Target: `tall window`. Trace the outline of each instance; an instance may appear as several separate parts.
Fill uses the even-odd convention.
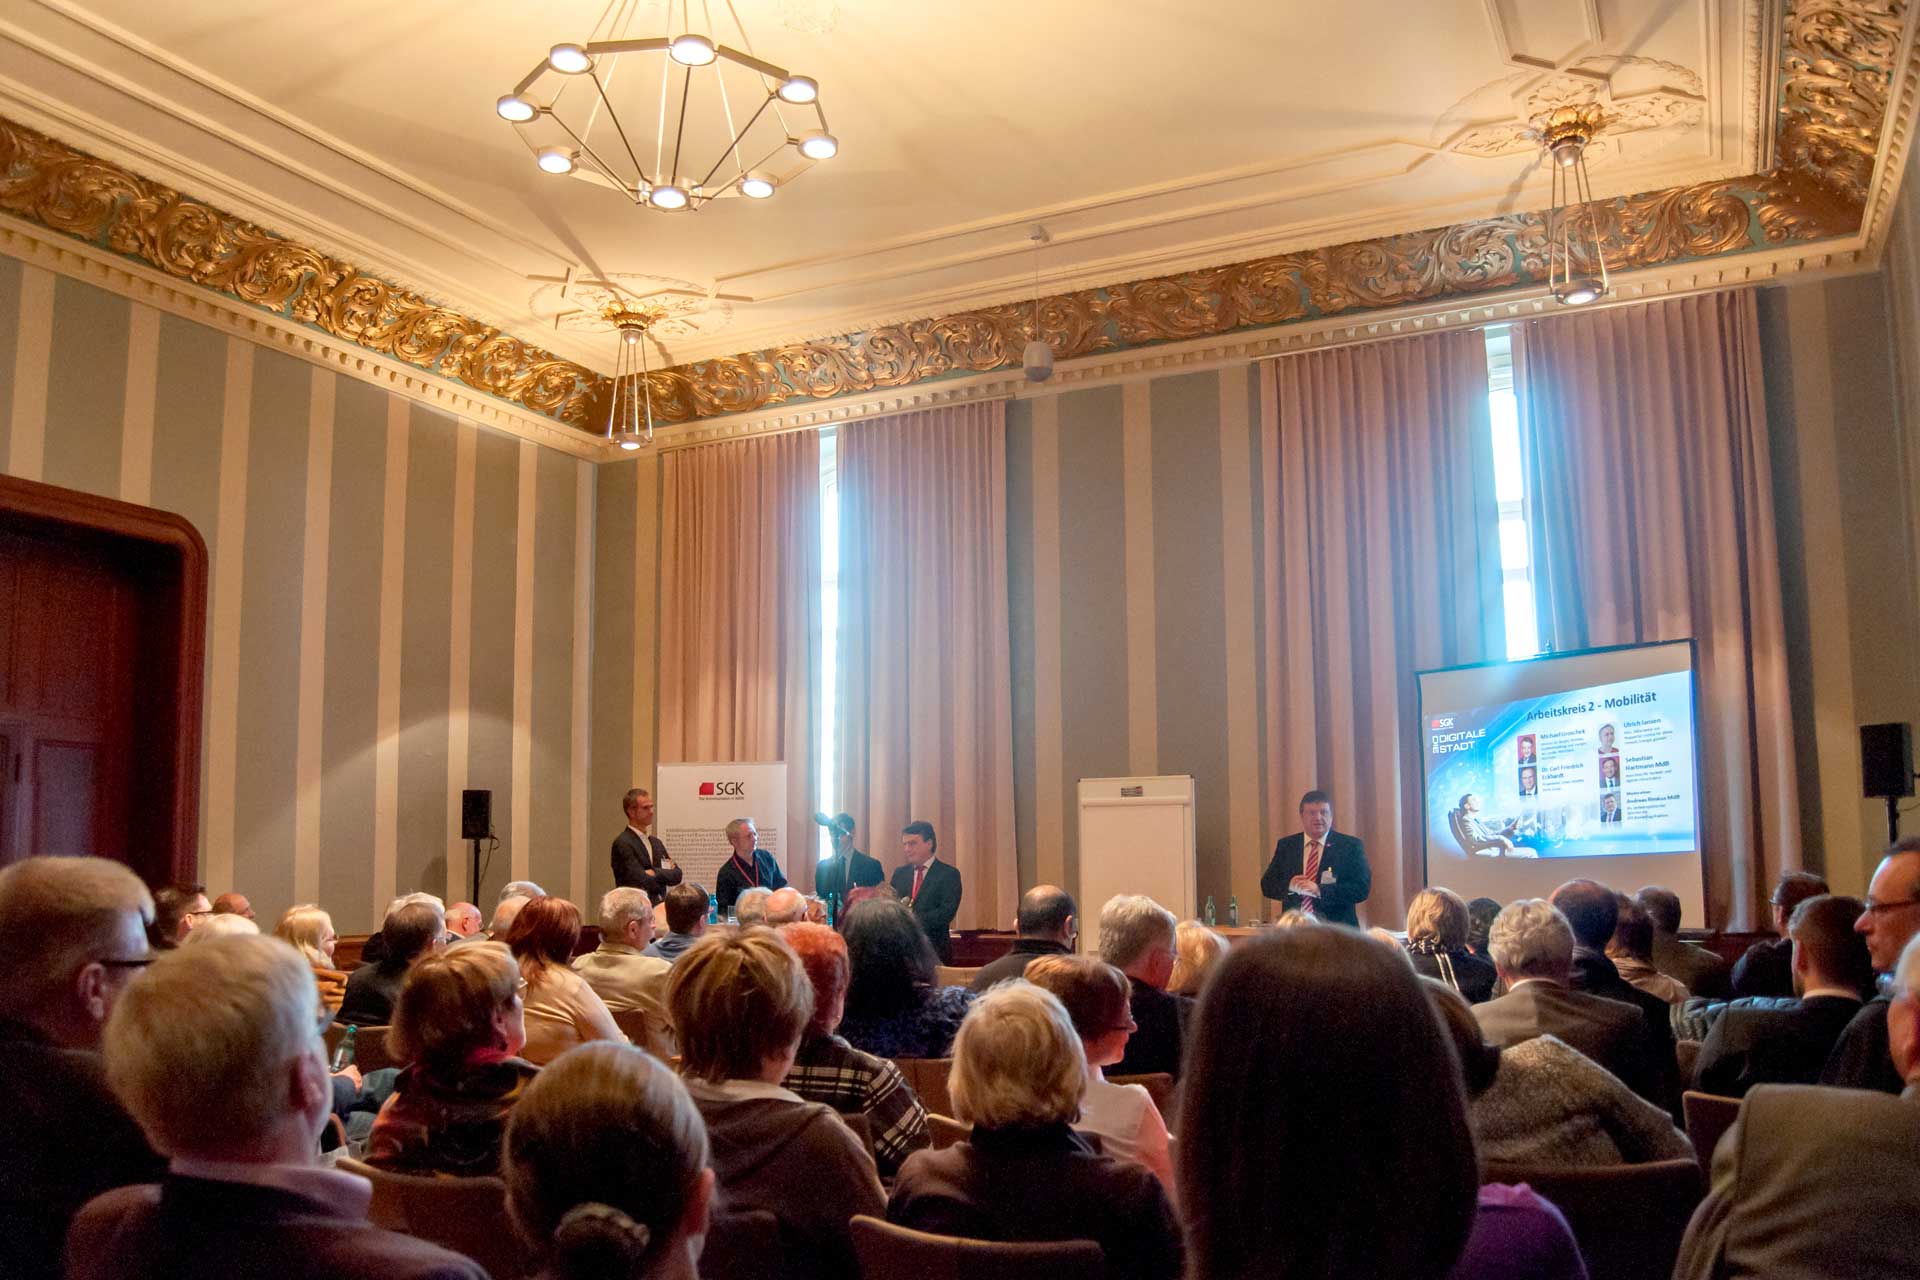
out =
[[[839,810],[838,800],[834,793],[836,768],[838,579],[839,575],[839,501],[837,463],[837,431],[823,430],[820,441],[821,621],[821,701],[817,710],[818,740],[816,808],[831,814]],[[817,857],[824,859],[832,853],[831,837],[825,828],[818,828]]]
[[[1540,650],[1531,555],[1530,505],[1513,372],[1511,327],[1500,326],[1486,329],[1492,447],[1506,630],[1506,657],[1511,660],[1536,656]]]

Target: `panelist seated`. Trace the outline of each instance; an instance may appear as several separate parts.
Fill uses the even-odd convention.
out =
[[[733,853],[716,874],[714,896],[720,914],[724,916],[733,910],[741,893],[750,888],[778,889],[786,886],[787,881],[772,856],[757,846],[757,830],[751,818],[735,818],[726,825],[726,836]]]
[[[1284,910],[1299,910],[1326,922],[1359,927],[1355,907],[1370,895],[1371,877],[1363,845],[1357,837],[1333,831],[1333,808],[1329,794],[1318,789],[1305,793],[1299,806],[1302,831],[1280,838],[1260,884],[1264,897],[1279,902]]]

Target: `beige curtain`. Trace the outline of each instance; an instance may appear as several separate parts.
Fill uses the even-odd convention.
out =
[[[1757,926],[1774,876],[1800,863],[1798,806],[1755,297],[1742,290],[1533,322],[1515,333],[1522,411],[1537,504],[1533,515],[1537,597],[1543,637],[1558,650],[1692,637],[1696,645],[1700,784],[1709,923],[1738,929]]]
[[[669,452],[664,455],[659,608],[659,755],[661,762],[787,762],[788,811],[783,834],[790,882],[811,889],[817,833],[813,822],[814,710],[820,679],[819,438],[811,431]]]
[[[1006,511],[1005,406],[995,401],[904,415],[843,427],[838,436],[840,503],[837,774],[839,802],[857,821],[862,845],[891,869],[898,865],[898,831],[910,820],[927,820],[937,829],[939,856],[960,869],[965,890],[955,928],[1011,927],[1017,898],[1013,787]]]
[[[1262,366],[1265,657],[1270,837],[1295,830],[1300,793],[1321,786],[1333,796],[1336,827],[1366,841],[1374,883],[1362,921],[1399,928],[1411,896],[1423,883],[1421,778],[1416,727],[1415,671],[1504,656],[1496,507],[1492,491],[1486,352],[1483,335],[1468,330],[1288,356]]]

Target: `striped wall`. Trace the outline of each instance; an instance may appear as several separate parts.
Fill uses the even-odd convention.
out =
[[[1191,774],[1196,780],[1199,895],[1215,897],[1223,921],[1229,895],[1237,895],[1249,917],[1258,904],[1258,880],[1277,830],[1265,808],[1259,618],[1260,470],[1256,381],[1250,365],[1240,365],[1023,400],[1009,406],[1009,517],[1015,705],[1017,839],[1021,881],[1078,885],[1080,857],[1075,796],[1078,778],[1132,774]]]
[[[319,899],[344,933],[368,930],[391,896],[414,889],[473,898],[458,822],[462,787],[491,788],[498,839],[476,900],[487,908],[509,876],[525,876],[584,902],[589,889],[589,832],[619,826],[589,814],[591,655],[595,639],[626,641],[632,632],[596,636],[592,618],[597,478],[592,464],[451,417],[370,386],[12,259],[0,258],[0,471],[180,513],[195,524],[211,551],[200,870],[210,889],[246,892],[265,921],[293,902]],[[634,485],[608,471],[631,525]]]

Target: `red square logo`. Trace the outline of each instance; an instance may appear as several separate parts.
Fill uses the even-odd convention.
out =
[[[715,796],[716,792],[715,784],[711,782],[704,782],[699,784],[698,795],[702,797],[710,797]]]

